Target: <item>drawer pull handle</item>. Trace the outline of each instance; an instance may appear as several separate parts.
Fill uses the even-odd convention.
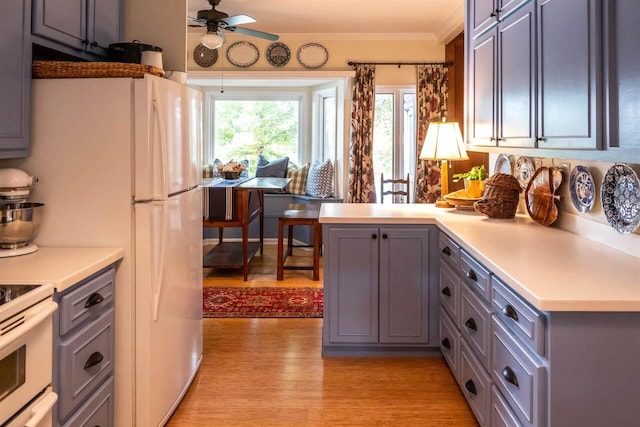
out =
[[[511,368],[507,366],[507,367],[503,368],[501,372],[502,375],[505,380],[511,384],[514,385],[519,388],[519,383],[517,379],[517,377],[514,372]]]
[[[443,288],[441,292],[442,292],[442,294],[446,296],[451,297],[451,292],[449,287],[444,287],[446,288]]]
[[[449,247],[447,246],[442,249],[442,253],[448,256],[451,256],[451,251]]]
[[[383,239],[387,239],[388,237],[388,236],[385,232],[382,236]]]
[[[103,355],[99,352],[93,352],[89,357],[86,362],[84,366],[85,371],[86,370],[102,362],[104,358]]]
[[[503,315],[512,319],[519,322],[519,318],[517,312],[513,306],[509,304],[507,304],[502,310]]]
[[[376,238],[377,240],[377,234],[372,234],[371,238],[375,240]]]
[[[89,296],[89,297],[85,303],[85,308],[89,308],[93,306],[101,303],[105,299],[98,293],[94,293]]]
[[[445,337],[441,342],[442,346],[448,349],[451,349],[451,347],[449,339]]]
[[[477,276],[474,270],[471,269],[466,275],[467,278],[474,281],[477,281]]]
[[[465,384],[465,389],[474,395],[477,395],[477,390],[475,385],[473,381],[472,380],[468,380]]]
[[[465,323],[465,326],[470,329],[474,331],[478,331],[477,326],[475,321],[473,318],[469,318]]]

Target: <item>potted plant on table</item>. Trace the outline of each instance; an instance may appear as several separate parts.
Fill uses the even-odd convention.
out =
[[[489,177],[484,165],[480,165],[478,166],[473,166],[470,171],[453,175],[453,182],[458,182],[463,178],[465,189],[469,198],[481,198],[483,194],[484,190],[485,179]]]

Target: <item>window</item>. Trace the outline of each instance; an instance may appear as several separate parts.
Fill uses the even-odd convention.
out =
[[[336,121],[337,117],[336,104],[336,87],[314,91],[315,107],[316,136],[315,140],[317,141],[314,148],[314,157],[321,160],[330,159],[334,159],[334,155],[336,148]]]
[[[301,140],[303,109],[303,95],[299,93],[235,93],[227,94],[209,93],[207,97],[208,116],[210,119],[206,129],[207,141],[204,155],[205,161],[212,162],[215,158],[220,159],[223,163],[232,160],[249,159],[249,174],[255,173],[258,155],[263,155],[268,161],[285,156],[298,163],[301,150]]]
[[[381,172],[388,178],[405,178],[409,172],[411,182],[415,173],[416,161],[416,142],[415,89],[391,88],[378,88],[376,92],[374,118],[373,163],[378,203],[381,199],[379,185]]]

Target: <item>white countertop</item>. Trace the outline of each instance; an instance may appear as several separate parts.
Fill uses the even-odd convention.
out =
[[[474,212],[436,208],[431,204],[397,204],[393,205],[365,204],[321,204],[320,223],[331,224],[434,224],[463,246],[468,252],[538,309],[544,311],[640,311],[640,249],[637,257],[554,227],[546,227],[536,223],[527,216],[519,215],[512,219],[492,219]]]
[[[61,291],[121,259],[124,255],[124,250],[120,248],[68,248],[40,247],[37,251],[30,254],[4,258],[0,258],[0,283],[28,284],[52,283],[57,291]]]

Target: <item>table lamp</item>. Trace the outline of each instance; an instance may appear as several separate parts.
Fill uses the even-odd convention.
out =
[[[434,203],[438,207],[454,207],[441,198],[448,193],[448,162],[458,160],[467,160],[468,158],[464,143],[459,126],[457,122],[445,122],[443,118],[442,122],[430,122],[422,149],[419,158],[422,160],[436,160],[441,162],[441,197]]]

